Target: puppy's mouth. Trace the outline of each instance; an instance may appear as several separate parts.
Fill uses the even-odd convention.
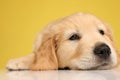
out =
[[[106,65],[110,65],[107,63],[104,63],[100,64],[94,67],[86,69],[77,69],[80,70],[100,70],[97,68],[108,66]],[[63,67],[65,68],[60,68],[57,70],[72,70],[68,67]]]
[[[104,63],[103,63],[89,69],[90,70],[97,70],[101,67],[104,67],[109,65],[110,64],[106,62]]]

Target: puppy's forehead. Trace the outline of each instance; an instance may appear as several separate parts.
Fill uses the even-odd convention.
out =
[[[98,28],[99,29],[105,30],[105,26],[103,22],[99,19],[94,16],[94,15],[86,13],[77,13],[66,17],[62,19],[56,20],[58,21],[53,22],[50,24],[48,26],[49,32],[50,30],[52,34],[53,32],[56,33],[56,34],[65,32],[65,34],[70,33],[73,31],[73,32],[80,31],[82,33],[83,32],[87,32],[88,30],[92,32],[91,30],[95,30],[93,32]]]
[[[78,14],[74,14],[63,19],[62,19],[61,23],[64,27],[64,31],[65,29],[69,30],[65,33],[69,33],[70,31],[74,31],[73,32],[78,30],[79,32],[79,30],[83,31],[87,30],[85,31],[90,30],[94,30],[98,28],[99,29],[105,30],[105,26],[103,22],[101,20],[90,14],[82,13],[76,13]]]

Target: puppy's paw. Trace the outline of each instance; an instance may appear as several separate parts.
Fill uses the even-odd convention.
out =
[[[8,61],[7,66],[6,64],[7,69],[11,71],[12,70],[25,70],[29,69],[29,64],[25,59],[19,58],[21,59],[13,59]]]

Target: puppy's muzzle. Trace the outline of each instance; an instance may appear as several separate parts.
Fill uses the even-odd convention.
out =
[[[94,50],[94,54],[100,58],[104,59],[108,59],[109,58],[111,53],[111,48],[110,50],[109,46],[104,43],[103,43],[101,44],[100,44],[96,46],[95,46]]]

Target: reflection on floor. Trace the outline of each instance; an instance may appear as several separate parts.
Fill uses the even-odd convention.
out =
[[[67,70],[51,71],[17,71],[5,72],[7,73],[0,71],[0,80],[120,80],[120,69],[115,69],[113,70],[105,70],[95,71],[97,70],[91,71],[83,71]]]

